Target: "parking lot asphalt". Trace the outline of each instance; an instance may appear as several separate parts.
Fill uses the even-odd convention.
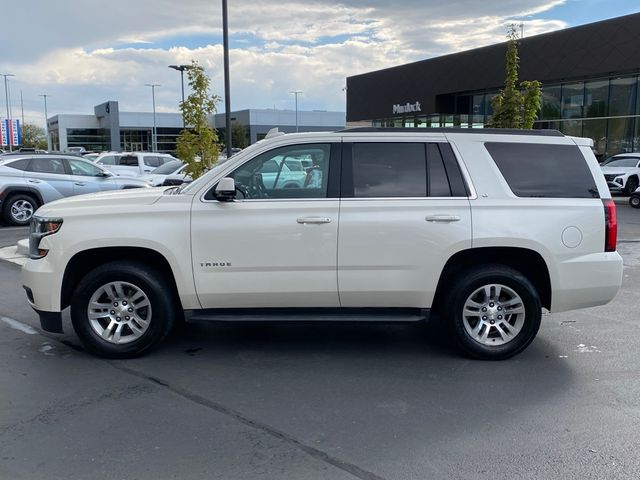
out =
[[[621,252],[625,262],[623,289],[610,305],[574,312],[546,315],[537,339],[523,354],[505,362],[481,362],[462,358],[449,348],[436,326],[289,325],[241,325],[191,324],[175,332],[170,340],[145,358],[122,361],[101,360],[83,353],[66,317],[64,336],[41,333],[34,313],[28,308],[20,285],[18,265],[0,261],[0,479],[6,479],[328,479],[640,479],[640,458],[637,453],[640,424],[640,323],[638,312],[640,293],[640,235],[640,210],[619,206]],[[0,230],[0,243],[25,236]]]

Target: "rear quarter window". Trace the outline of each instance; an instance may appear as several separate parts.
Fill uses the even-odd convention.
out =
[[[513,193],[519,197],[564,198],[599,198],[598,190],[590,170],[579,148],[574,145],[559,145],[493,142],[486,142],[485,146]]]

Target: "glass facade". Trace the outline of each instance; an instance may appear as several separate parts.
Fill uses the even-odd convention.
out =
[[[615,154],[640,150],[640,79],[638,75],[626,75],[567,82],[545,84],[542,88],[542,108],[533,128],[544,128],[557,129],[567,135],[592,138],[594,142],[594,149],[598,158],[602,159]],[[422,128],[445,127],[480,128],[487,124],[492,113],[492,100],[496,95],[497,91],[455,94],[455,114],[439,114],[397,117],[373,120],[373,126],[395,128]]]
[[[110,149],[110,132],[106,129],[67,129],[66,133],[67,139],[67,147],[83,147],[89,151],[102,151]],[[56,136],[54,142],[55,144],[60,143]]]
[[[121,129],[120,134],[120,142],[122,151],[152,151],[152,138],[153,136],[151,128],[143,128],[141,129]],[[175,153],[177,138],[182,130],[182,128],[165,128],[157,127],[156,131],[157,137],[157,151],[161,153]]]

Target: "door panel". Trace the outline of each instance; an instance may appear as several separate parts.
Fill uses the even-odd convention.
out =
[[[338,283],[342,307],[393,307],[430,308],[439,277],[448,258],[457,251],[471,247],[471,218],[469,201],[465,199],[357,199],[342,199],[340,215],[340,228],[338,258]],[[440,217],[442,221],[426,220],[433,216],[454,217],[453,221]]]
[[[192,211],[192,253],[196,286],[198,297],[203,308],[268,307],[338,307],[336,267],[339,201],[326,199],[310,200],[270,201],[202,202],[196,198]],[[298,222],[310,218],[330,219],[329,223]]]
[[[67,174],[66,166],[63,158],[45,157],[36,157],[31,160],[28,168],[23,175],[28,185],[33,185],[36,189],[38,184],[42,182],[46,182],[64,197],[72,196],[74,194],[71,176]]]

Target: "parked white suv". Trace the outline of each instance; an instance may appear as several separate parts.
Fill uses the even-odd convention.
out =
[[[45,205],[36,212],[30,235],[30,257],[23,269],[23,283],[30,303],[40,316],[43,330],[62,332],[61,311],[70,306],[73,327],[90,352],[109,357],[127,357],[143,353],[166,337],[179,310],[187,320],[421,321],[436,311],[464,352],[477,358],[503,359],[523,351],[537,335],[543,307],[555,312],[605,304],[614,298],[622,282],[622,261],[616,250],[616,209],[588,142],[549,131],[468,130],[452,129],[376,131],[368,128],[339,132],[283,135],[256,143],[186,186],[69,198]],[[264,180],[263,165],[286,157],[310,159],[304,183],[294,186]]]
[[[95,163],[99,164],[116,175],[130,175],[139,176],[150,173],[155,169],[163,165],[168,162],[178,160],[169,154],[143,152],[121,153],[108,152],[100,155],[95,159]]]
[[[640,153],[628,153],[626,154],[621,154],[611,157],[601,164],[601,169],[604,175],[610,190],[614,192],[622,192],[628,195],[632,194],[640,185]]]

